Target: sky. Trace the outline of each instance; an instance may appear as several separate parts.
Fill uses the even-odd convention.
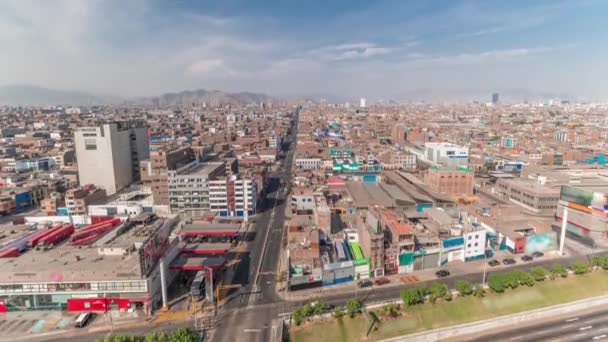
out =
[[[410,97],[430,93],[448,98],[464,98],[498,91],[504,94],[528,91],[566,96],[608,100],[608,26],[605,22],[608,1],[599,0],[505,1],[486,0],[478,1],[439,0],[428,1],[292,0],[224,0],[220,1],[158,0],[1,0],[0,5],[0,85],[23,84],[125,97],[157,95],[164,92],[203,88],[230,91],[264,92],[274,96],[325,95],[372,99]]]

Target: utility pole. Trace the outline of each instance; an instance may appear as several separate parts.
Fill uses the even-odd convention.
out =
[[[565,237],[567,227],[568,209],[567,205],[564,205],[564,207],[562,219],[562,223],[560,239],[559,254],[560,255],[564,255],[564,251]]]

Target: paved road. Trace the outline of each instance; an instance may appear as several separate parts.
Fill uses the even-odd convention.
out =
[[[550,341],[556,342],[593,341],[608,340],[608,309],[604,308],[593,312],[577,315],[575,314],[557,319],[545,321],[523,327],[515,327],[511,330],[488,334],[480,337],[469,339],[469,341],[484,342],[488,341],[523,342]]]
[[[288,149],[283,166],[271,180],[268,186],[268,194],[262,204],[262,212],[256,217],[255,230],[255,240],[248,243],[249,256],[247,262],[241,262],[237,270],[236,282],[246,285],[240,289],[240,294],[228,302],[218,316],[216,322],[217,327],[210,334],[212,341],[269,341],[273,333],[272,320],[278,317],[280,305],[275,304],[281,300],[276,293],[276,273],[280,255],[281,243],[285,219],[286,193],[290,192],[291,180],[291,167],[294,154],[293,148],[296,136],[297,129],[292,129],[292,134],[287,138]]]

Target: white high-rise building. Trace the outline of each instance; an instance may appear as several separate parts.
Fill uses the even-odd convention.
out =
[[[93,184],[106,190],[107,195],[111,195],[125,188],[135,181],[140,180],[139,161],[149,159],[149,144],[147,128],[140,122],[120,122],[106,124],[96,127],[83,127],[75,130],[75,148],[78,165],[79,181],[81,185]]]
[[[361,108],[365,108],[366,106],[366,98],[361,98],[360,101],[360,106]]]

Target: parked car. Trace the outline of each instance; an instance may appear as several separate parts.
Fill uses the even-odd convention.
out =
[[[361,279],[363,280],[359,280],[357,284],[359,288],[371,287],[373,284],[373,282],[371,280],[367,279]]]
[[[536,258],[540,258],[540,257],[544,256],[544,253],[540,252],[534,252],[533,254],[532,252],[532,257]]]
[[[502,260],[502,263],[505,265],[511,265],[516,263],[516,261],[514,259],[510,258],[506,258]]]
[[[488,264],[489,266],[494,267],[500,265],[500,262],[497,260],[494,259],[488,262]]]
[[[381,286],[390,283],[390,280],[387,278],[383,277],[375,279],[375,284],[379,286]]]
[[[525,256],[521,257],[521,260],[525,262],[528,262],[533,260],[534,258],[532,256],[528,255],[523,255]]]
[[[93,317],[93,313],[89,312],[85,313],[83,313],[79,315],[76,319],[74,323],[74,326],[77,328],[82,328],[86,326],[92,319]]]
[[[442,269],[443,270],[440,270],[435,273],[438,278],[441,278],[446,277],[450,275],[450,272],[446,270]]]

